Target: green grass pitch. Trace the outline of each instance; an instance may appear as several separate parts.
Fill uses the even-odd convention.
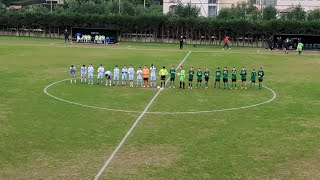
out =
[[[132,64],[135,69],[139,66],[155,64],[158,70],[164,65],[169,69],[172,65],[177,66],[191,50],[183,65],[187,71],[191,66],[195,69],[208,67],[212,75],[217,67],[228,66],[229,70],[234,66],[239,70],[244,65],[250,73],[253,68],[263,67],[265,71],[264,84],[275,92],[277,96],[274,100],[268,103],[244,109],[237,108],[258,104],[272,99],[275,95],[267,88],[241,90],[239,81],[237,90],[213,89],[213,76],[209,83],[209,89],[163,89],[103,173],[99,179],[318,179],[320,175],[320,73],[320,54],[316,52],[303,52],[301,57],[294,51],[287,55],[280,51],[271,52],[261,49],[235,47],[228,51],[222,51],[221,47],[209,46],[201,46],[193,47],[186,45],[183,51],[178,50],[178,45],[126,43],[109,47],[94,45],[63,44],[60,39],[44,39],[0,37],[0,167],[0,179],[93,179],[135,121],[151,100],[159,90],[154,88],[111,87],[82,84],[70,84],[69,80],[59,82],[46,89],[48,93],[67,102],[52,98],[44,93],[44,88],[52,83],[69,78],[69,65],[74,64],[78,68],[83,64],[93,63],[96,71],[99,64],[103,64],[105,69],[112,70],[117,65]],[[107,109],[125,110],[133,112],[111,111]],[[215,111],[231,108],[236,109],[225,111]],[[200,113],[197,111],[213,111]]]

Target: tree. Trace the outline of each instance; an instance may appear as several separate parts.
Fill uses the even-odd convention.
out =
[[[320,20],[320,9],[315,9],[310,11],[309,11],[307,15],[307,19],[310,20]]]
[[[176,7],[174,11],[170,13],[174,16],[186,18],[195,18],[199,16],[200,14],[200,8],[196,7],[196,6],[189,3],[186,5],[182,5],[184,4],[179,3]]]
[[[303,6],[299,5],[294,7],[286,13],[282,18],[290,20],[305,20],[306,18],[306,13],[302,7]]]
[[[269,20],[276,19],[277,17],[277,9],[273,6],[266,6],[263,10],[263,19],[265,20]]]
[[[236,6],[234,5],[231,6],[231,8],[227,8],[221,9],[217,18],[220,19],[249,19],[256,20],[261,18],[261,14],[255,6],[251,3],[241,2],[243,3],[238,3]]]

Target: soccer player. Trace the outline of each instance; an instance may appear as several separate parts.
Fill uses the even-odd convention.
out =
[[[255,88],[256,76],[257,75],[255,71],[255,69],[253,69],[251,73],[251,82],[250,87],[251,89],[253,85],[253,88]]]
[[[97,84],[101,83],[102,85],[104,73],[104,67],[101,65],[103,64],[101,64],[97,71],[98,73],[97,80]]]
[[[106,71],[105,73],[106,81],[106,85],[107,87],[109,82],[110,87],[112,85],[112,81],[111,78],[112,74],[111,71]]]
[[[205,68],[204,74],[205,82],[205,89],[209,88],[208,87],[208,85],[210,74],[210,73],[208,69],[209,68]]]
[[[303,48],[303,45],[300,40],[297,46],[297,49],[299,53],[300,56]]]
[[[218,67],[215,73],[215,81],[214,88],[216,88],[216,84],[218,81],[219,85],[219,89],[220,87],[220,83],[221,75],[221,71],[219,67]]]
[[[246,80],[247,72],[245,68],[246,67],[243,67],[240,73],[241,77],[242,84],[241,89],[245,88],[246,89],[247,89],[246,84]]]
[[[147,65],[145,65],[142,71],[143,71],[143,77],[144,83],[144,87],[149,87],[148,83],[149,77],[149,68],[148,70]]]
[[[200,89],[202,86],[202,78],[203,72],[202,74],[201,68],[198,68],[197,75],[197,84],[196,88],[198,88],[199,83],[200,85]]]
[[[229,46],[229,38],[227,35],[224,40],[224,45],[222,49],[223,51],[226,46],[230,51],[231,48]]]
[[[189,79],[189,83],[188,86],[189,84],[188,88],[191,89],[192,89],[193,83],[194,71],[192,66],[188,72],[189,76],[188,81]]]
[[[94,68],[91,63],[88,68],[88,84],[93,84],[93,78]]]
[[[65,41],[66,44],[67,40],[69,44],[70,42],[69,35],[69,31],[68,33],[67,28],[64,33]]]
[[[151,63],[150,72],[150,87],[152,87],[153,83],[155,88],[156,86],[156,67],[152,64]]]
[[[75,84],[76,82],[76,69],[72,64],[70,67],[70,82],[71,84],[73,79]]]
[[[233,67],[231,72],[232,78],[232,82],[231,89],[234,89],[232,88],[237,89],[236,85],[237,77],[237,72],[235,67]]]
[[[174,66],[172,66],[169,72],[170,74],[170,84],[169,88],[172,88],[170,87],[175,88],[174,83],[175,79],[176,71]]]
[[[185,89],[185,69],[184,71],[183,66],[180,66],[180,74],[179,72],[180,78],[180,90],[181,88]]]
[[[143,73],[140,66],[137,71],[137,83],[136,87],[138,87],[140,84],[142,88],[143,85],[142,80],[142,75]]]
[[[120,70],[118,66],[116,64],[116,67],[114,69],[114,74],[113,78],[114,80],[114,86],[118,85],[116,86],[118,86],[119,84],[119,80]]]
[[[180,50],[183,49],[184,40],[182,35],[181,37],[180,35],[179,43],[180,41]]]
[[[130,83],[130,87],[133,87],[134,81],[134,74],[135,72],[133,67],[132,66],[131,64],[128,69],[128,74]]]
[[[85,65],[84,64],[81,68],[81,83],[84,81],[86,84],[87,69]]]
[[[263,81],[264,72],[262,67],[260,67],[260,70],[258,72],[258,77],[259,85],[259,89],[263,88],[262,87]]]
[[[159,73],[161,80],[161,86],[159,87],[164,88],[165,87],[166,75],[168,75],[168,71],[166,69],[164,65],[163,67],[159,72]]]
[[[125,86],[126,85],[126,81],[128,70],[126,67],[126,65],[124,65],[122,69],[122,86]]]
[[[223,73],[223,77],[224,89],[228,89],[228,71],[227,67],[224,67]]]

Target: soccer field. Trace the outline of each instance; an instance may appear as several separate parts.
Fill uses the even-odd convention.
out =
[[[117,46],[66,44],[57,39],[44,39],[0,37],[0,71],[1,77],[0,102],[0,179],[92,179],[97,176],[101,179],[318,179],[320,175],[320,73],[320,52],[305,52],[300,56],[294,51],[287,55],[278,51],[272,52],[262,49],[234,47],[230,50],[222,51],[220,46],[201,46],[193,47],[186,45],[184,50],[178,50],[178,45],[168,44],[156,44],[122,43]],[[92,63],[97,71],[100,64],[107,70],[113,71],[114,66],[132,65],[135,69],[139,66],[154,64],[159,71],[165,65],[169,71],[171,66],[183,65],[186,72],[192,67],[208,68],[211,73],[208,89],[150,88],[95,85],[81,84],[79,78],[76,84],[69,82],[69,66],[76,65],[78,78],[81,64],[88,65]],[[238,90],[226,90],[222,88],[213,88],[215,70],[225,66],[238,68]],[[257,83],[255,88],[240,89],[240,70],[244,65],[247,69],[249,82],[252,68],[258,69],[262,66],[265,72],[263,89],[259,90]],[[174,85],[178,87],[178,76]],[[156,84],[160,84],[160,76]],[[229,87],[231,82],[229,74]]]

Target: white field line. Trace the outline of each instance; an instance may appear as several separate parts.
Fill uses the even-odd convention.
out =
[[[116,154],[123,145],[128,137],[139,122],[146,113],[152,104],[159,95],[163,89],[161,87],[156,94],[151,100],[140,115],[136,120],[134,123],[125,135],[121,141],[116,148],[108,158],[100,170],[95,177],[94,180],[98,180],[99,178],[108,166]],[[189,52],[180,63],[177,67],[178,68],[180,67],[191,53],[191,51],[189,51]],[[169,81],[169,77],[166,81],[167,82]]]

